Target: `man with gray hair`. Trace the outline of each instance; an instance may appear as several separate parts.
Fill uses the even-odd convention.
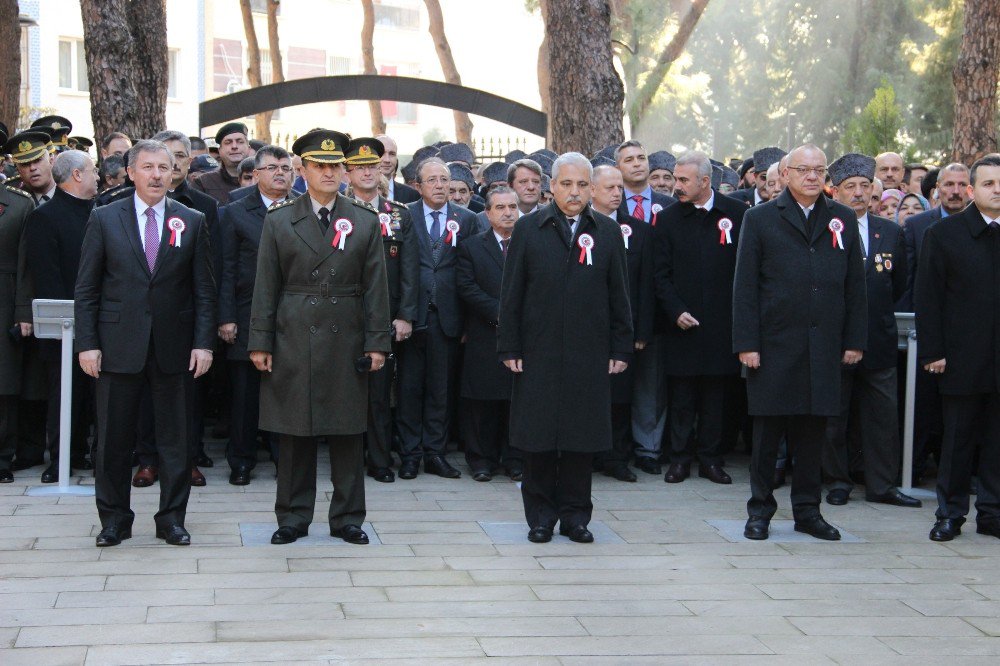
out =
[[[51,199],[34,210],[27,219],[27,266],[35,286],[35,298],[72,300],[86,224],[93,208],[98,186],[97,171],[91,157],[80,150],[68,150],[58,155],[53,162],[52,173],[57,186]],[[47,415],[46,440],[50,463],[43,475],[45,481],[58,481],[61,379],[61,343],[57,340],[39,340],[38,349],[45,368],[47,392]],[[71,467],[88,470],[91,466],[87,459],[87,433],[90,425],[84,408],[89,403],[90,385],[79,367],[73,367],[73,394],[71,416]]]
[[[626,271],[626,257],[620,226],[590,209],[592,166],[581,153],[567,153],[554,160],[552,174],[553,204],[519,219],[515,225],[505,265],[500,300],[498,343],[499,358],[514,374],[510,427],[510,445],[524,452],[522,494],[530,541],[537,543],[550,542],[557,521],[561,534],[580,544],[594,541],[587,527],[592,516],[591,485],[593,454],[609,449],[611,438],[611,375],[625,371],[634,347]]]

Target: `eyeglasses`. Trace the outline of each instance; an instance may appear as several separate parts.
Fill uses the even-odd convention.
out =
[[[271,174],[278,170],[279,170],[283,173],[287,174],[293,171],[292,167],[288,165],[276,165],[272,164],[267,166],[257,167],[256,170],[261,171],[265,171]]]
[[[450,182],[450,177],[440,177],[434,176],[417,182],[433,185],[446,184]]]
[[[789,166],[788,168],[798,173],[800,177],[804,177],[811,173],[819,178],[824,178],[827,171],[826,167],[811,167],[813,168],[802,166]]]

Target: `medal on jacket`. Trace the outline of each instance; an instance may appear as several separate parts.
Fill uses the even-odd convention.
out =
[[[345,244],[347,237],[353,232],[353,226],[349,219],[343,218],[338,218],[334,224],[334,226],[336,233],[332,241],[331,245],[342,251],[345,249]]]
[[[446,229],[448,232],[445,241],[453,247],[457,247],[457,240],[460,229],[460,225],[457,221],[452,219],[447,221],[446,225]]]
[[[723,218],[719,220],[717,227],[720,231],[720,238],[719,245],[725,245],[732,244],[731,231],[733,227],[733,222],[728,218]]]
[[[181,237],[186,228],[184,221],[178,217],[172,217],[167,221],[167,225],[171,232],[169,242],[171,246],[179,248],[181,247]]]
[[[629,250],[629,237],[632,235],[633,231],[631,226],[627,224],[621,224],[620,226],[625,248]]]
[[[381,234],[383,237],[387,237],[391,238],[393,235],[390,224],[391,224],[391,216],[387,213],[380,213],[378,216],[381,228]]]
[[[842,233],[844,229],[844,223],[838,218],[833,218],[829,224],[828,227],[832,235],[832,247],[843,250],[844,248],[842,237]]]
[[[581,249],[578,261],[580,264],[593,265],[592,256],[592,249],[594,246],[594,240],[592,236],[588,234],[581,234],[578,239],[578,244]]]
[[[651,220],[651,226],[655,227],[657,220],[657,216],[660,211],[664,208],[659,204],[654,203],[651,207],[651,211],[652,215]]]

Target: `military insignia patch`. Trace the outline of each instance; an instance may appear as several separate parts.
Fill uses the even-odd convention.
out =
[[[358,150],[358,155],[362,157],[369,157],[373,155],[373,152],[370,146],[366,145],[361,145]]]
[[[26,152],[31,150],[32,146],[31,142],[27,141],[23,141],[19,143],[18,148],[19,152]]]
[[[389,251],[390,257],[394,258],[398,256],[399,249],[397,245],[394,245],[389,248]]]
[[[321,144],[321,149],[325,151],[329,151],[336,150],[336,144],[333,140],[329,139],[324,139]]]

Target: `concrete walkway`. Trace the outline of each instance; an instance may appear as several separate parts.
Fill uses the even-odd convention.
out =
[[[476,484],[463,464],[463,479],[446,480],[421,474],[416,480],[367,484],[371,546],[352,546],[326,537],[325,513],[331,484],[323,481],[312,539],[287,546],[255,545],[270,536],[275,485],[272,464],[259,464],[252,486],[229,486],[218,442],[210,451],[223,466],[204,470],[210,485],[192,492],[187,523],[194,546],[168,547],[155,539],[152,520],[159,488],[134,490],[135,536],[116,548],[96,549],[97,517],[92,498],[29,497],[26,488],[37,483],[42,467],[18,473],[16,483],[0,486],[0,665],[366,662],[468,664],[491,657],[499,663],[534,664],[786,664],[1000,663],[1000,541],[975,534],[973,523],[951,544],[934,544],[926,538],[933,521],[933,501],[916,511],[854,501],[843,507],[823,506],[824,515],[856,542],[824,543],[800,536],[755,543],[740,538],[748,489],[745,457],[732,460],[733,486],[718,486],[696,477],[676,486],[642,473],[634,485],[594,476],[596,544],[578,545],[561,538],[540,546],[527,542],[518,488],[506,478]],[[778,520],[790,518],[787,487],[780,492]]]

